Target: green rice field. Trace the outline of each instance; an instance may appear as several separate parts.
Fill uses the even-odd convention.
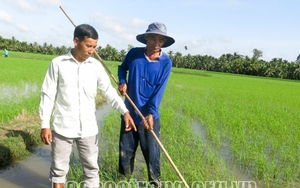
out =
[[[173,68],[160,109],[161,115],[161,142],[184,178],[190,187],[241,187],[240,182],[247,181],[256,182],[251,187],[275,188],[300,187],[300,130],[299,126],[300,120],[300,102],[299,98],[300,88],[300,81],[295,81],[211,72]],[[39,100],[39,91],[47,68],[53,56],[18,53],[11,52],[9,58],[0,57],[1,80],[0,87],[0,124],[6,123],[25,110],[28,114],[37,115]],[[100,137],[101,149],[99,159],[101,182],[117,181],[118,169],[118,145],[120,121],[119,112],[113,112],[104,119],[104,125],[100,127]],[[162,151],[161,168],[162,180],[183,185],[179,177]],[[147,181],[147,172],[144,161],[137,163],[135,178],[139,181]],[[80,182],[80,167],[75,161],[70,170],[69,178]],[[116,76],[118,62],[106,62],[112,73]]]
[[[21,113],[25,109],[28,113],[32,113],[36,112],[39,101],[39,93],[46,71],[49,65],[50,61],[54,56],[41,55],[37,54],[32,54],[12,52],[9,58],[5,58],[1,55],[0,62],[0,68],[1,72],[0,77],[1,80],[0,85],[0,123],[6,122],[14,118],[17,114]]]
[[[299,140],[300,132],[299,125],[300,119],[299,115],[300,103],[298,94],[300,90],[300,82],[293,81],[217,73],[172,68],[173,69],[160,110],[162,120],[161,139],[164,146],[187,182],[192,186],[198,181],[203,182],[219,182],[227,181],[228,187],[235,187],[237,181],[255,181],[258,187],[299,187],[299,167],[300,145]],[[107,165],[116,164],[114,168],[117,174],[118,149],[116,144],[119,136],[114,134],[119,126],[118,114],[116,113],[107,117],[103,132],[103,142],[115,139],[108,148],[112,151],[105,151],[102,157],[108,160]],[[180,180],[168,160],[162,155],[162,179],[174,182]],[[140,178],[146,181],[146,166]],[[114,155],[114,160],[110,157]]]

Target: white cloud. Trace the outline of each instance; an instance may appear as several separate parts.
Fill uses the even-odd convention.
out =
[[[26,25],[22,24],[15,23],[14,26],[19,30],[23,32],[28,32],[29,30],[29,29]]]
[[[0,10],[0,22],[1,20],[9,24],[14,27],[23,32],[25,32],[29,31],[29,29],[26,25],[22,24],[16,23],[12,17],[5,12]]]
[[[122,46],[136,42],[135,38],[137,34],[143,33],[146,29],[148,25],[149,24],[145,21],[137,18],[135,18],[131,20],[127,20],[123,18],[117,17],[110,15],[104,15],[98,12],[99,13],[94,14],[91,19],[96,24],[93,24],[97,29],[99,33],[104,32],[109,36],[109,40],[111,44],[113,41],[118,44],[122,43]]]
[[[228,36],[219,36],[221,37],[217,37],[217,40],[222,43],[231,43],[232,42],[232,38]]]
[[[0,11],[0,20],[2,20],[7,23],[11,23],[12,24],[13,23],[13,19],[5,12],[1,10]]]
[[[123,33],[126,29],[123,23],[125,22],[120,21],[120,19],[110,15],[104,15],[100,13],[96,13],[93,18],[93,21],[96,22],[97,26],[101,28],[101,29],[114,34],[119,34]]]
[[[38,9],[32,6],[31,4],[24,0],[16,0],[12,2],[16,5],[14,6],[18,6],[21,10],[24,10],[30,12],[38,12]]]
[[[144,27],[148,25],[149,23],[144,20],[142,20],[138,18],[134,18],[132,22],[133,26],[137,27],[141,27],[145,29]]]
[[[51,1],[47,0],[36,0],[37,3],[44,6],[57,6],[62,5],[62,4],[61,0],[49,0]]]
[[[194,39],[194,40],[191,41],[191,44],[196,45],[194,46],[199,46],[200,44],[200,42],[199,41]]]

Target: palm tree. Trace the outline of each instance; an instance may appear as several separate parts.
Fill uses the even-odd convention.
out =
[[[194,57],[196,65],[195,65],[194,69],[201,70],[202,69],[204,60],[203,61],[204,57],[200,55],[195,55]]]
[[[300,63],[300,54],[299,54],[295,62],[298,63]]]
[[[169,58],[173,59],[173,53],[174,55],[173,51],[170,51],[166,54],[170,57]]]
[[[19,46],[19,50],[17,51],[26,52],[28,51],[28,46],[27,42],[21,42]]]
[[[263,52],[262,51],[255,48],[254,50],[253,48],[253,58],[256,58],[257,59],[263,56]]]
[[[230,63],[231,55],[229,54],[224,54],[220,56],[218,60],[219,66],[220,71],[223,72],[229,72],[230,68]]]
[[[276,70],[275,69],[272,65],[268,64],[264,72],[264,76],[269,77],[275,77]]]
[[[294,71],[293,73],[294,79],[300,80],[300,68],[299,64],[296,65],[298,65]]]
[[[121,50],[119,53],[117,61],[123,61],[124,57],[125,59],[126,51],[125,50]]]
[[[245,73],[244,72],[244,63],[242,58],[237,58],[239,59],[235,59],[233,62],[234,66],[234,71],[233,69],[234,73],[239,74]]]
[[[172,60],[174,65],[176,66],[174,67],[178,67],[176,68],[181,67],[182,61],[182,54],[180,52],[176,52]]]
[[[134,49],[134,46],[130,44],[128,44],[127,51],[127,52],[131,50],[133,47]]]
[[[47,54],[53,55],[54,53],[54,46],[53,48],[52,44],[50,44],[47,49],[46,55]]]
[[[195,61],[191,55],[192,54],[187,54],[187,55],[183,57],[183,66],[184,68],[188,68],[193,69],[193,68],[195,65]]]
[[[108,43],[107,46],[105,48],[101,49],[101,53],[102,59],[109,60],[110,60],[114,61],[118,54],[118,51],[110,45]]]

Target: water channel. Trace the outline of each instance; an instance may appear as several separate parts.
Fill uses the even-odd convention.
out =
[[[52,186],[48,178],[51,161],[51,147],[48,145],[43,145],[35,148],[33,154],[27,158],[23,160],[18,162],[12,166],[5,170],[0,170],[0,187],[3,188],[48,188]],[[110,113],[112,109],[108,105],[104,105],[98,109],[96,113],[98,124],[101,125],[103,117],[104,117]]]

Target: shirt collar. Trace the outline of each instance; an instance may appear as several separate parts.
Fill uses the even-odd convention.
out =
[[[159,60],[163,53],[162,49],[160,49],[160,51],[159,56],[157,60],[150,60],[146,54],[146,46],[144,49],[144,55],[146,59],[150,62],[155,62],[159,61]]]
[[[71,59],[75,61],[77,63],[79,63],[74,57],[71,52],[72,50],[73,49],[69,50],[67,54],[66,53],[64,59],[68,60],[72,60]],[[90,57],[88,58],[84,61],[83,60],[82,65],[83,63],[87,63],[91,62],[90,59]]]

